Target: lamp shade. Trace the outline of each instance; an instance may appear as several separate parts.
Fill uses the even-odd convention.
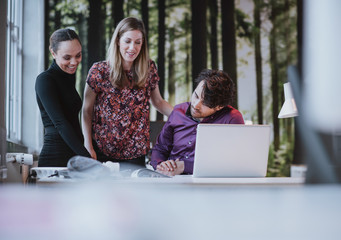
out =
[[[278,118],[286,118],[298,116],[298,112],[294,97],[293,96],[291,85],[289,82],[284,84],[284,91],[285,101],[278,116]]]

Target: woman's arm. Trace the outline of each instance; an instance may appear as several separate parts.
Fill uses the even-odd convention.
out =
[[[157,84],[155,88],[151,93],[151,102],[154,107],[161,113],[167,116],[168,117],[171,113],[173,109],[173,105],[172,107],[168,102],[163,99],[160,93],[158,85]]]
[[[95,92],[86,84],[84,92],[84,98],[82,112],[82,129],[84,137],[84,145],[90,154],[93,159],[97,159],[97,156],[95,151],[94,150],[92,142],[92,118],[94,110],[94,104],[97,96]]]

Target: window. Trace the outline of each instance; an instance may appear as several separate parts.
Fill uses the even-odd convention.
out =
[[[7,64],[6,75],[6,83],[7,87],[6,96],[6,119],[7,139],[13,142],[17,143],[21,142],[22,97],[22,27],[23,23],[22,20],[23,0],[8,0],[7,23],[7,53],[6,60]]]

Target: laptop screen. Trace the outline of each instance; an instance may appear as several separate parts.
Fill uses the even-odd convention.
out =
[[[194,164],[193,175],[195,177],[266,177],[270,141],[270,135],[271,127],[268,125],[250,125],[228,124],[199,124],[197,130]]]

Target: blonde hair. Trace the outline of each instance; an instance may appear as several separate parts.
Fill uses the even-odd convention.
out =
[[[118,43],[123,34],[129,31],[137,30],[142,33],[143,41],[140,52],[136,59],[134,60],[132,68],[133,78],[133,83],[134,87],[143,88],[147,79],[149,71],[149,58],[146,38],[146,34],[144,25],[142,21],[136,18],[132,17],[127,17],[120,21],[115,30],[113,34],[107,54],[107,60],[110,67],[110,74],[109,78],[114,87],[122,88],[128,85],[128,80],[124,71],[122,61],[122,57],[120,52]]]

